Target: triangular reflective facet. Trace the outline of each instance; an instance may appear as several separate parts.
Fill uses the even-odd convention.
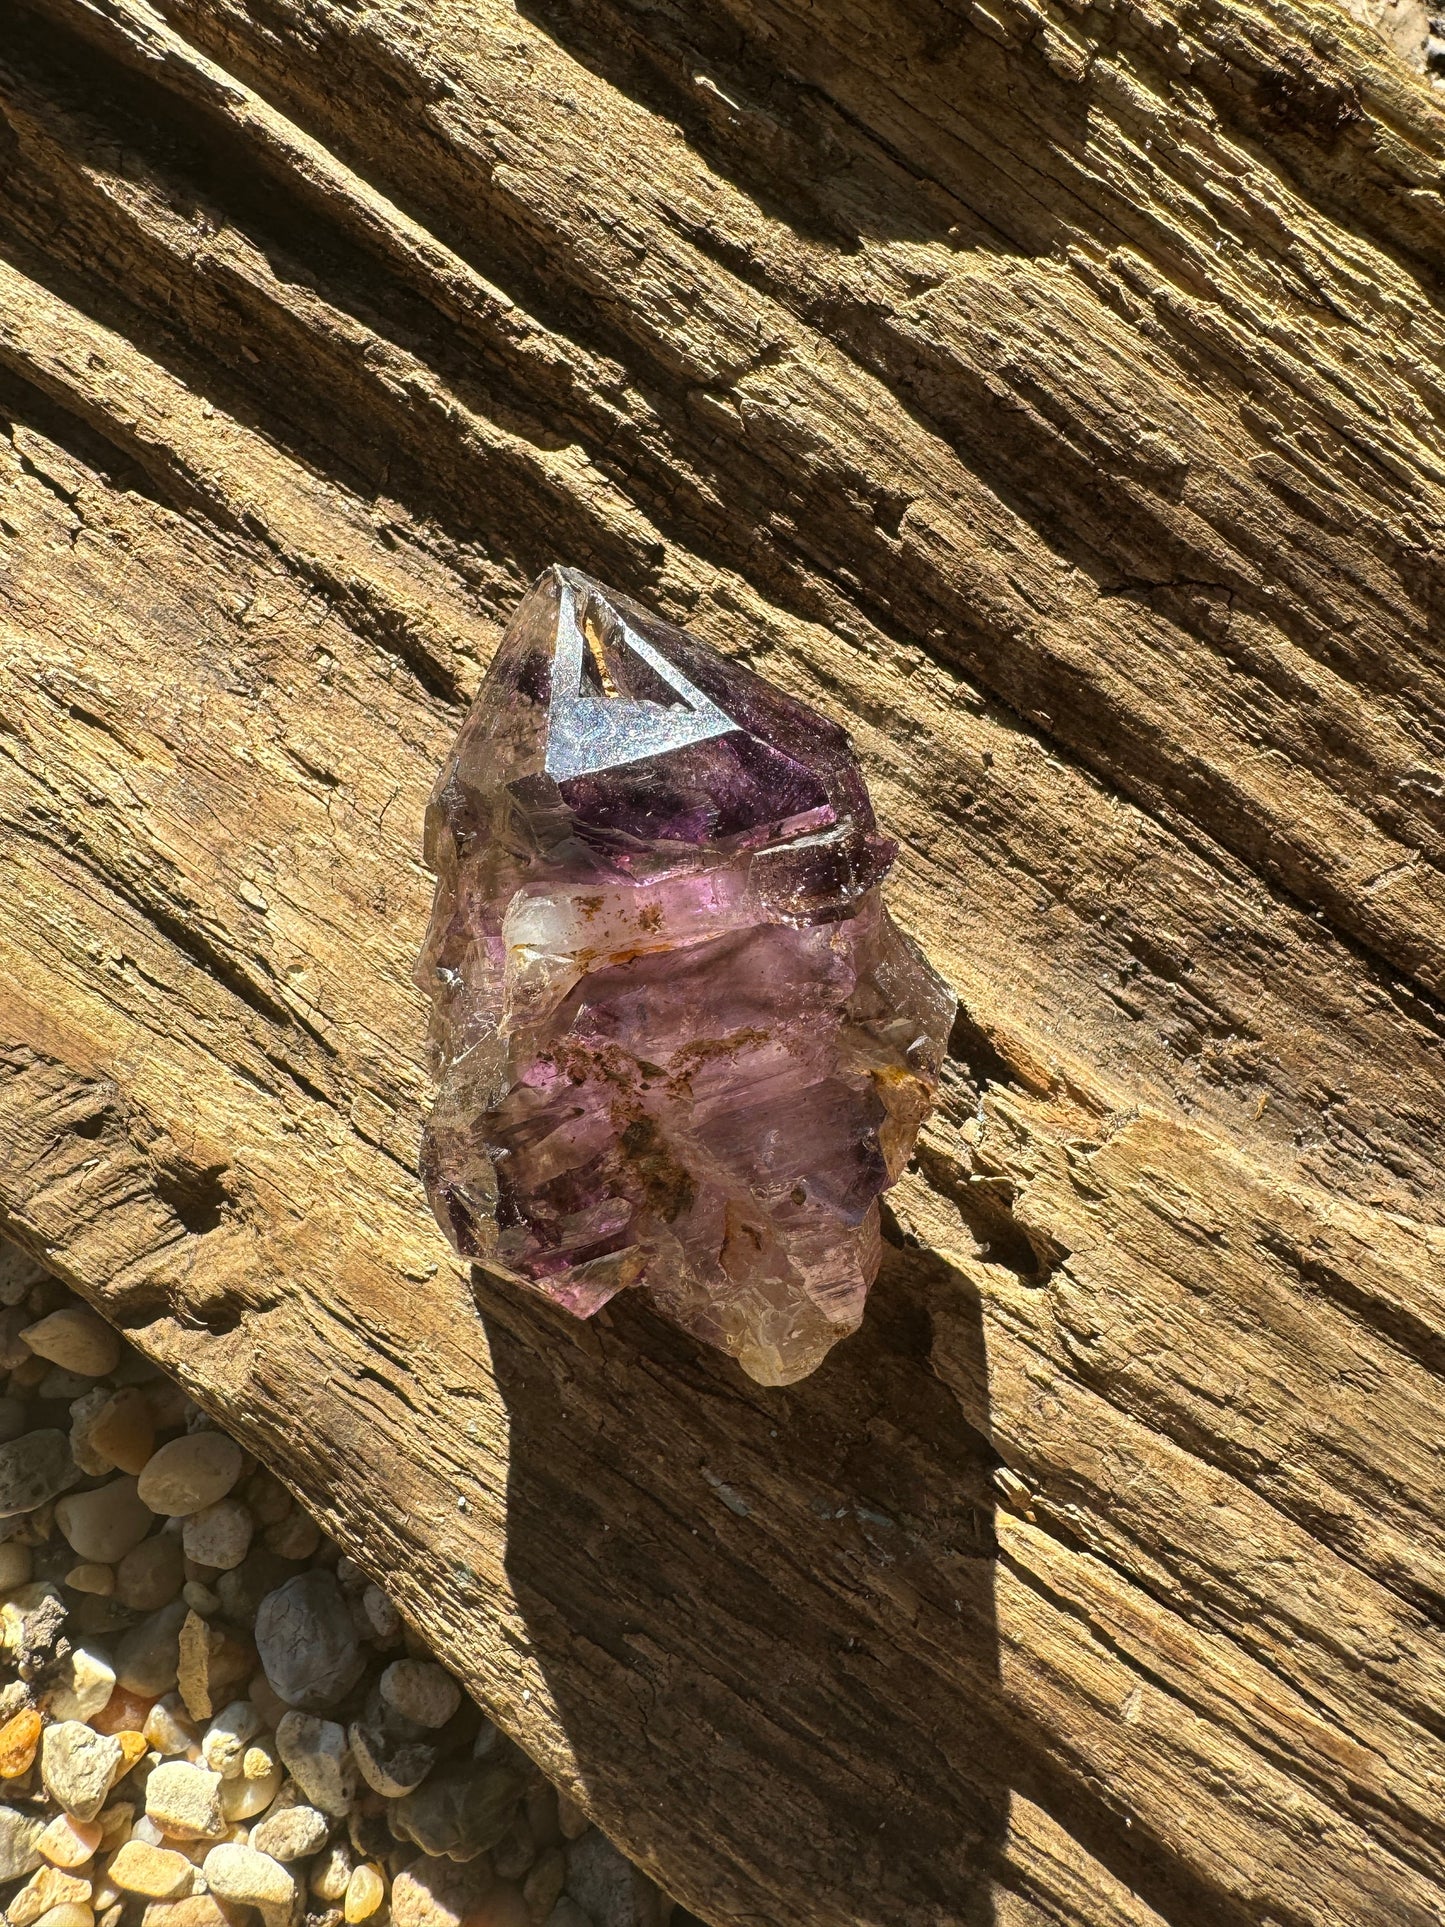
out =
[[[551,669],[550,708],[545,764],[546,773],[559,782],[662,755],[736,730],[740,726],[646,640],[608,603],[602,604],[609,619],[612,647],[623,659],[629,652],[679,697],[675,704],[621,695],[584,694],[584,673],[588,652],[579,605],[579,594],[601,604],[597,589],[561,570],[556,644]]]

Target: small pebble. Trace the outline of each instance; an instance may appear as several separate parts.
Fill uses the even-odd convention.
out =
[[[558,1824],[564,1839],[570,1841],[580,1838],[592,1824],[584,1810],[559,1788],[556,1795]]]
[[[116,1581],[114,1567],[108,1564],[95,1562],[83,1562],[72,1567],[66,1572],[62,1583],[69,1589],[98,1597],[108,1597],[114,1594]]]
[[[32,1582],[11,1591],[0,1605],[0,1645],[21,1679],[36,1679],[53,1664],[61,1645],[67,1614],[66,1602],[56,1587],[44,1580]]]
[[[279,1765],[265,1777],[238,1777],[223,1781],[221,1789],[221,1809],[229,1825],[241,1825],[266,1812],[274,1802],[284,1783],[284,1770]]]
[[[143,1731],[151,1711],[152,1701],[150,1697],[133,1693],[117,1685],[103,1709],[89,1721],[99,1733],[119,1734],[124,1731]]]
[[[276,1741],[281,1760],[309,1802],[323,1812],[338,1817],[346,1815],[356,1794],[356,1771],[344,1728],[334,1722],[295,1711],[287,1713],[276,1729]]]
[[[101,1735],[79,1720],[62,1720],[46,1728],[41,1742],[41,1773],[45,1788],[64,1810],[79,1821],[93,1821],[102,1807],[111,1785],[123,1768],[124,1750],[117,1736]]]
[[[526,1876],[523,1885],[523,1898],[530,1919],[538,1927],[546,1921],[561,1895],[565,1884],[566,1870],[565,1857],[559,1847],[552,1846],[545,1849]]]
[[[489,1868],[482,1861],[458,1865],[448,1860],[420,1857],[396,1873],[391,1887],[391,1916],[393,1927],[464,1927],[477,1927],[484,1919],[490,1925],[489,1907],[496,1891]]]
[[[211,1893],[220,1900],[255,1906],[267,1923],[286,1921],[296,1898],[296,1882],[286,1868],[268,1855],[247,1845],[225,1844],[214,1847],[206,1856],[202,1867]]]
[[[197,1720],[208,1719],[234,1696],[235,1690],[248,1678],[255,1664],[256,1652],[250,1641],[219,1623],[213,1624],[192,1610],[188,1612],[178,1637],[177,1686],[189,1712]]]
[[[92,1895],[92,1884],[90,1880],[56,1867],[47,1865],[38,1870],[14,1896],[4,1912],[8,1927],[30,1927],[52,1908],[70,1902],[88,1904]]]
[[[235,1700],[214,1717],[202,1740],[202,1759],[210,1770],[228,1778],[241,1773],[246,1750],[261,1730],[261,1718],[255,1706],[248,1700]]]
[[[69,1436],[72,1455],[78,1467],[90,1477],[112,1472],[115,1468],[107,1456],[94,1448],[91,1439],[91,1429],[95,1419],[108,1403],[111,1395],[108,1387],[92,1386],[71,1403]]]
[[[42,1857],[38,1844],[44,1829],[40,1818],[12,1806],[0,1806],[0,1883],[7,1882],[32,1872],[40,1863]]]
[[[89,1861],[101,1842],[103,1829],[93,1821],[82,1821],[67,1813],[60,1813],[39,1834],[36,1844],[39,1855],[50,1864],[70,1870],[83,1866]]]
[[[247,1684],[247,1696],[257,1708],[267,1726],[273,1730],[290,1709],[285,1701],[276,1694],[263,1672],[257,1672]]]
[[[178,1694],[171,1692],[156,1700],[143,1722],[142,1730],[150,1746],[163,1757],[182,1755],[199,1742],[199,1732],[186,1713]]]
[[[0,1779],[16,1779],[28,1771],[34,1759],[41,1737],[43,1722],[39,1712],[25,1707],[0,1726]]]
[[[123,1472],[137,1475],[144,1469],[154,1452],[155,1429],[150,1402],[143,1386],[121,1387],[110,1395],[89,1425],[89,1444]]]
[[[267,1816],[251,1833],[250,1845],[284,1864],[315,1854],[325,1844],[330,1832],[330,1822],[322,1813],[310,1805],[300,1804],[281,1808]]]
[[[121,1341],[118,1334],[95,1313],[80,1305],[70,1305],[57,1310],[21,1331],[20,1336],[32,1353],[64,1368],[90,1378],[101,1377],[114,1370],[121,1357]]]
[[[197,1580],[189,1580],[182,1588],[181,1597],[190,1609],[204,1618],[220,1612],[221,1602],[219,1595],[209,1587]]]
[[[384,1902],[386,1889],[381,1869],[373,1862],[366,1862],[354,1867],[345,1891],[343,1911],[346,1923],[358,1923],[373,1916]]]
[[[180,1634],[188,1612],[183,1602],[174,1601],[139,1623],[123,1636],[116,1648],[115,1661],[118,1681],[130,1691],[153,1696],[167,1692],[176,1685]]]
[[[132,1838],[120,1848],[110,1863],[108,1872],[115,1885],[125,1891],[153,1899],[171,1899],[190,1893],[194,1874],[193,1864],[184,1854]]]
[[[174,1601],[181,1590],[183,1582],[183,1554],[179,1541],[163,1531],[144,1540],[125,1555],[117,1565],[115,1597],[119,1603],[131,1609],[146,1612],[154,1611]]]
[[[56,1503],[55,1522],[71,1547],[81,1559],[114,1564],[139,1545],[155,1522],[154,1514],[139,1498],[136,1479],[127,1475],[85,1492],[68,1494]]]
[[[136,1822],[136,1803],[132,1800],[118,1800],[108,1804],[95,1823],[101,1830],[100,1848],[107,1851],[112,1850],[129,1837]]]
[[[142,1927],[235,1927],[235,1909],[226,1909],[208,1893],[198,1893],[175,1901],[154,1901],[146,1906],[142,1915]]]
[[[94,1927],[94,1914],[89,1905],[72,1902],[53,1907],[40,1916],[35,1927]]]
[[[200,1767],[183,1761],[167,1760],[153,1769],[146,1785],[146,1813],[166,1834],[184,1840],[219,1840],[226,1831],[227,1825],[219,1804],[220,1776]]]
[[[39,1428],[0,1445],[0,1518],[29,1513],[74,1485],[82,1475],[72,1456],[67,1434],[52,1428]]]
[[[0,1544],[0,1591],[8,1591],[26,1584],[30,1581],[33,1571],[33,1555],[31,1547],[12,1541]]]
[[[337,1905],[343,1901],[355,1863],[353,1852],[348,1842],[339,1839],[322,1851],[312,1863],[308,1882],[311,1893],[326,1904]]]
[[[461,1701],[461,1688],[444,1669],[434,1663],[412,1659],[393,1662],[381,1675],[380,1690],[383,1701],[395,1712],[427,1728],[440,1728],[451,1718]]]
[[[211,1429],[178,1437],[161,1446],[147,1462],[139,1477],[140,1498],[154,1513],[170,1516],[188,1516],[226,1496],[239,1478],[244,1460],[240,1446],[226,1435]]]
[[[265,1526],[277,1523],[292,1510],[293,1500],[284,1485],[267,1470],[258,1470],[247,1479],[242,1490],[242,1496],[256,1523]]]
[[[261,1600],[255,1624],[256,1646],[266,1677],[279,1697],[294,1708],[312,1712],[326,1712],[355,1685],[367,1662],[335,1576],[321,1568],[297,1574]]]
[[[509,1828],[513,1808],[522,1790],[521,1777],[511,1768],[504,1765],[439,1768],[414,1792],[395,1803],[388,1818],[393,1831],[433,1855],[444,1855],[462,1861],[477,1857],[497,1844]]]
[[[436,1764],[436,1748],[422,1743],[393,1741],[375,1726],[364,1722],[353,1722],[348,1729],[348,1737],[359,1772],[369,1787],[386,1798],[400,1798],[416,1789]]]
[[[241,1565],[249,1550],[254,1528],[251,1512],[239,1498],[228,1496],[187,1516],[183,1531],[183,1548],[186,1556],[217,1571],[232,1570]]]
[[[76,1644],[62,1664],[49,1695],[48,1711],[55,1720],[89,1722],[107,1706],[115,1687],[116,1675],[109,1658],[99,1649]]]
[[[401,1616],[385,1592],[375,1584],[367,1584],[360,1596],[360,1610],[367,1633],[378,1645],[389,1645],[401,1636],[403,1625]]]
[[[297,1508],[277,1522],[266,1527],[262,1535],[262,1545],[273,1554],[289,1560],[306,1560],[312,1558],[319,1548],[321,1540],[320,1530],[309,1515]]]

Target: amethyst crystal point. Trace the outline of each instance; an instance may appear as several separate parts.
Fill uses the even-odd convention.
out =
[[[858,1321],[879,1260],[878,1195],[900,1175],[933,1097],[955,999],[889,917],[878,888],[895,850],[880,834],[846,733],[702,643],[572,569],[549,569],[523,599],[441,776],[427,817],[428,855],[440,878],[417,981],[432,998],[440,1090],[423,1139],[423,1173],[436,1217],[461,1254],[493,1262],[578,1316],[589,1316],[624,1286],[642,1285],[679,1325],[735,1355],[753,1378],[776,1385],[805,1376]]]

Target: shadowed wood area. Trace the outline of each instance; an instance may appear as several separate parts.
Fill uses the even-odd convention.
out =
[[[0,27],[0,1219],[284,1475],[553,1777],[676,1897],[710,1922],[873,1927],[1431,1927],[1445,1912],[1445,1529],[1440,1448],[1445,1332],[1445,579],[1445,111],[1367,27],[1305,0],[521,0],[11,0]],[[524,583],[557,558],[630,592],[849,724],[900,857],[891,902],[962,997],[941,1107],[892,1203],[884,1270],[864,1328],[803,1385],[768,1393],[626,1301],[584,1327],[457,1265],[431,1224],[416,1177],[425,1014],[408,978],[431,896],[418,841],[430,781]]]

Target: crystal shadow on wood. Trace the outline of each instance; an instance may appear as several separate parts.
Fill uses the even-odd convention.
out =
[[[856,1329],[879,1261],[878,1197],[901,1173],[933,1098],[956,1000],[889,916],[878,889],[897,847],[879,834],[848,734],[753,673],[575,570],[550,568],[522,600],[439,780],[427,816],[427,855],[439,882],[416,981],[432,999],[438,1096],[423,1136],[422,1172],[437,1219],[461,1254],[497,1265],[583,1318],[625,1287],[642,1286],[678,1325],[732,1354],[761,1383],[787,1383],[812,1371],[839,1338]]]

